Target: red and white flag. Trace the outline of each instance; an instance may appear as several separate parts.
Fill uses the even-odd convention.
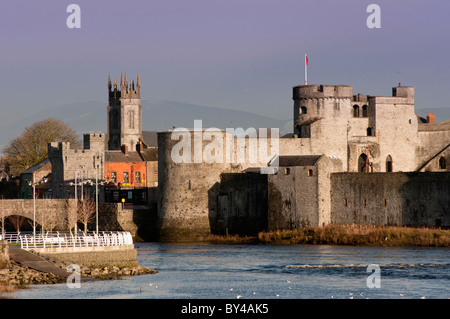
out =
[[[308,58],[306,54],[305,57],[305,64],[308,65]]]

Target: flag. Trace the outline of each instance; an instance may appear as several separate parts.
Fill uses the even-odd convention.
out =
[[[308,58],[305,54],[305,64],[308,65]]]

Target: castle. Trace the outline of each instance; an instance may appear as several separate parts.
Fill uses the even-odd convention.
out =
[[[128,84],[126,74],[119,82],[108,80],[107,134],[85,134],[84,150],[71,150],[67,143],[53,143],[49,145],[49,158],[52,163],[54,198],[63,198],[72,193],[67,185],[76,179],[81,166],[86,177],[100,176],[108,182],[103,191],[103,200],[120,201],[124,196],[129,201],[135,202],[138,196],[143,203],[154,199],[158,204],[158,228],[162,237],[177,233],[189,235],[216,233],[234,233],[247,234],[265,230],[286,229],[307,226],[321,226],[333,223],[353,223],[450,227],[450,190],[448,160],[450,156],[450,119],[437,124],[431,112],[425,121],[414,113],[414,87],[398,85],[392,89],[392,96],[354,95],[352,86],[338,85],[302,85],[293,87],[293,133],[278,138],[274,129],[267,134],[239,136],[224,130],[187,129],[182,132],[172,130],[160,132],[142,131],[142,116],[140,100],[141,79]],[[186,162],[175,160],[174,154],[196,158],[198,149],[209,154],[215,159],[211,161],[198,160]],[[268,162],[267,157],[251,160],[253,152],[259,152],[262,147],[271,149],[275,142],[277,151]],[[276,158],[277,167],[272,173],[263,172]],[[122,163],[123,169],[110,169],[113,161]],[[237,161],[239,150],[247,152],[243,159]],[[153,189],[152,194],[143,192],[144,188]],[[140,168],[139,163],[145,163],[146,169]]]
[[[187,234],[228,233],[248,234],[264,230],[288,229],[306,226],[321,226],[333,223],[358,223],[392,225],[429,226],[450,226],[450,193],[447,160],[450,155],[450,120],[436,124],[431,113],[425,124],[414,112],[414,88],[399,85],[393,88],[391,97],[354,95],[352,86],[334,85],[302,85],[293,87],[293,105],[294,125],[292,134],[279,138],[279,168],[276,174],[259,174],[268,163],[227,163],[223,161],[208,163],[173,163],[173,148],[178,142],[173,140],[171,131],[158,133],[159,200],[158,205],[162,236],[182,231]],[[253,137],[233,137],[236,146],[241,140],[248,150]],[[196,147],[194,135],[206,132],[191,130],[191,150]],[[207,148],[210,138],[200,138],[203,148]],[[222,132],[218,139],[230,140],[227,132]],[[225,148],[220,152],[225,156],[236,157]],[[259,145],[265,145],[264,137],[259,136]]]

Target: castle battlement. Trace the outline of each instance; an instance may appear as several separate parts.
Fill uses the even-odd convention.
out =
[[[353,87],[346,85],[300,85],[293,87],[293,100],[300,99],[339,98],[344,98],[353,99]]]
[[[83,135],[84,149],[88,149],[103,150],[105,149],[105,142],[106,138],[105,134],[101,133],[89,133]]]

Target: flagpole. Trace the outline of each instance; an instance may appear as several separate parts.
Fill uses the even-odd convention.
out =
[[[307,64],[308,66],[307,60],[307,56],[305,52],[305,61],[304,59],[305,67],[305,80],[304,84],[307,85]]]

